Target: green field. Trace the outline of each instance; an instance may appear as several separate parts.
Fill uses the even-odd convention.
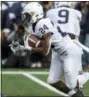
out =
[[[83,89],[85,96],[89,96],[89,81],[84,85],[84,89]],[[46,79],[47,77],[47,75],[41,76],[43,75],[34,75],[39,78],[40,78],[44,81],[46,81],[45,77]]]
[[[45,87],[44,87],[41,85],[32,80],[21,74],[2,74],[2,94],[4,94],[8,96],[59,96],[58,94],[52,91]],[[36,72],[41,71],[48,71],[47,69],[43,70],[45,69],[39,69],[41,70],[37,69],[33,69],[33,70],[31,69],[32,70],[27,69],[23,70],[19,69],[21,70],[17,69],[14,70],[10,69],[3,69],[3,71],[17,71],[15,72],[21,71],[25,71],[25,72],[29,71],[33,72],[34,71],[34,72],[38,71]],[[42,75],[38,74],[32,74],[33,76],[43,81],[44,82],[46,82],[48,74],[40,74]],[[89,81],[85,84],[84,89],[84,94],[87,96],[89,96]]]

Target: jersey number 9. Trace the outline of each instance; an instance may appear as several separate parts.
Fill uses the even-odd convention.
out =
[[[69,11],[65,9],[62,10],[61,9],[58,13],[59,18],[60,16],[60,20],[58,20],[59,25],[60,24],[63,24],[68,23],[69,15]]]

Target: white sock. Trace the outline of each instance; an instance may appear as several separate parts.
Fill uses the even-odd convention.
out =
[[[68,93],[69,97],[70,97],[77,92],[74,90],[70,90]]]
[[[80,88],[84,86],[83,85],[89,80],[89,72],[84,72],[83,74],[79,75],[78,76],[79,86]]]

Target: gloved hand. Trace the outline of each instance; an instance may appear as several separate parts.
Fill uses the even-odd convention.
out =
[[[17,42],[12,41],[12,44],[9,45],[11,49],[15,54],[17,52],[15,51],[25,50],[25,47],[21,45]]]
[[[12,41],[12,44],[9,45],[11,49],[14,53],[19,49],[19,43],[17,42]]]
[[[28,43],[28,39],[29,35],[28,36],[24,36],[24,42],[25,50],[32,51],[32,47],[30,47]]]

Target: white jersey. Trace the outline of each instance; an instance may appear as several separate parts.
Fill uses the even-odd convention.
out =
[[[49,18],[46,18],[39,20],[35,27],[35,29],[34,34],[39,37],[42,38],[43,35],[50,32],[50,33],[54,34],[51,36],[51,39],[52,43],[59,42],[63,39],[63,38],[60,33],[58,33],[57,29],[53,26]]]
[[[64,52],[72,53],[73,52],[71,48],[74,46],[72,45],[73,43],[69,36],[66,34],[65,34],[63,38],[60,33],[57,31],[56,27],[53,26],[49,18],[45,18],[40,20],[36,23],[36,26],[35,24],[34,34],[39,37],[42,38],[44,34],[45,35],[47,33],[52,33],[50,44],[54,46],[54,48],[53,49],[60,54]],[[65,56],[65,53],[64,54]]]
[[[47,18],[48,16],[57,28],[60,33],[60,29],[61,31],[61,33],[66,32],[67,33],[71,33],[78,37],[79,37],[80,33],[80,24],[81,18],[82,16],[80,12],[74,9],[66,7],[62,7],[58,8],[52,9],[47,12]]]

